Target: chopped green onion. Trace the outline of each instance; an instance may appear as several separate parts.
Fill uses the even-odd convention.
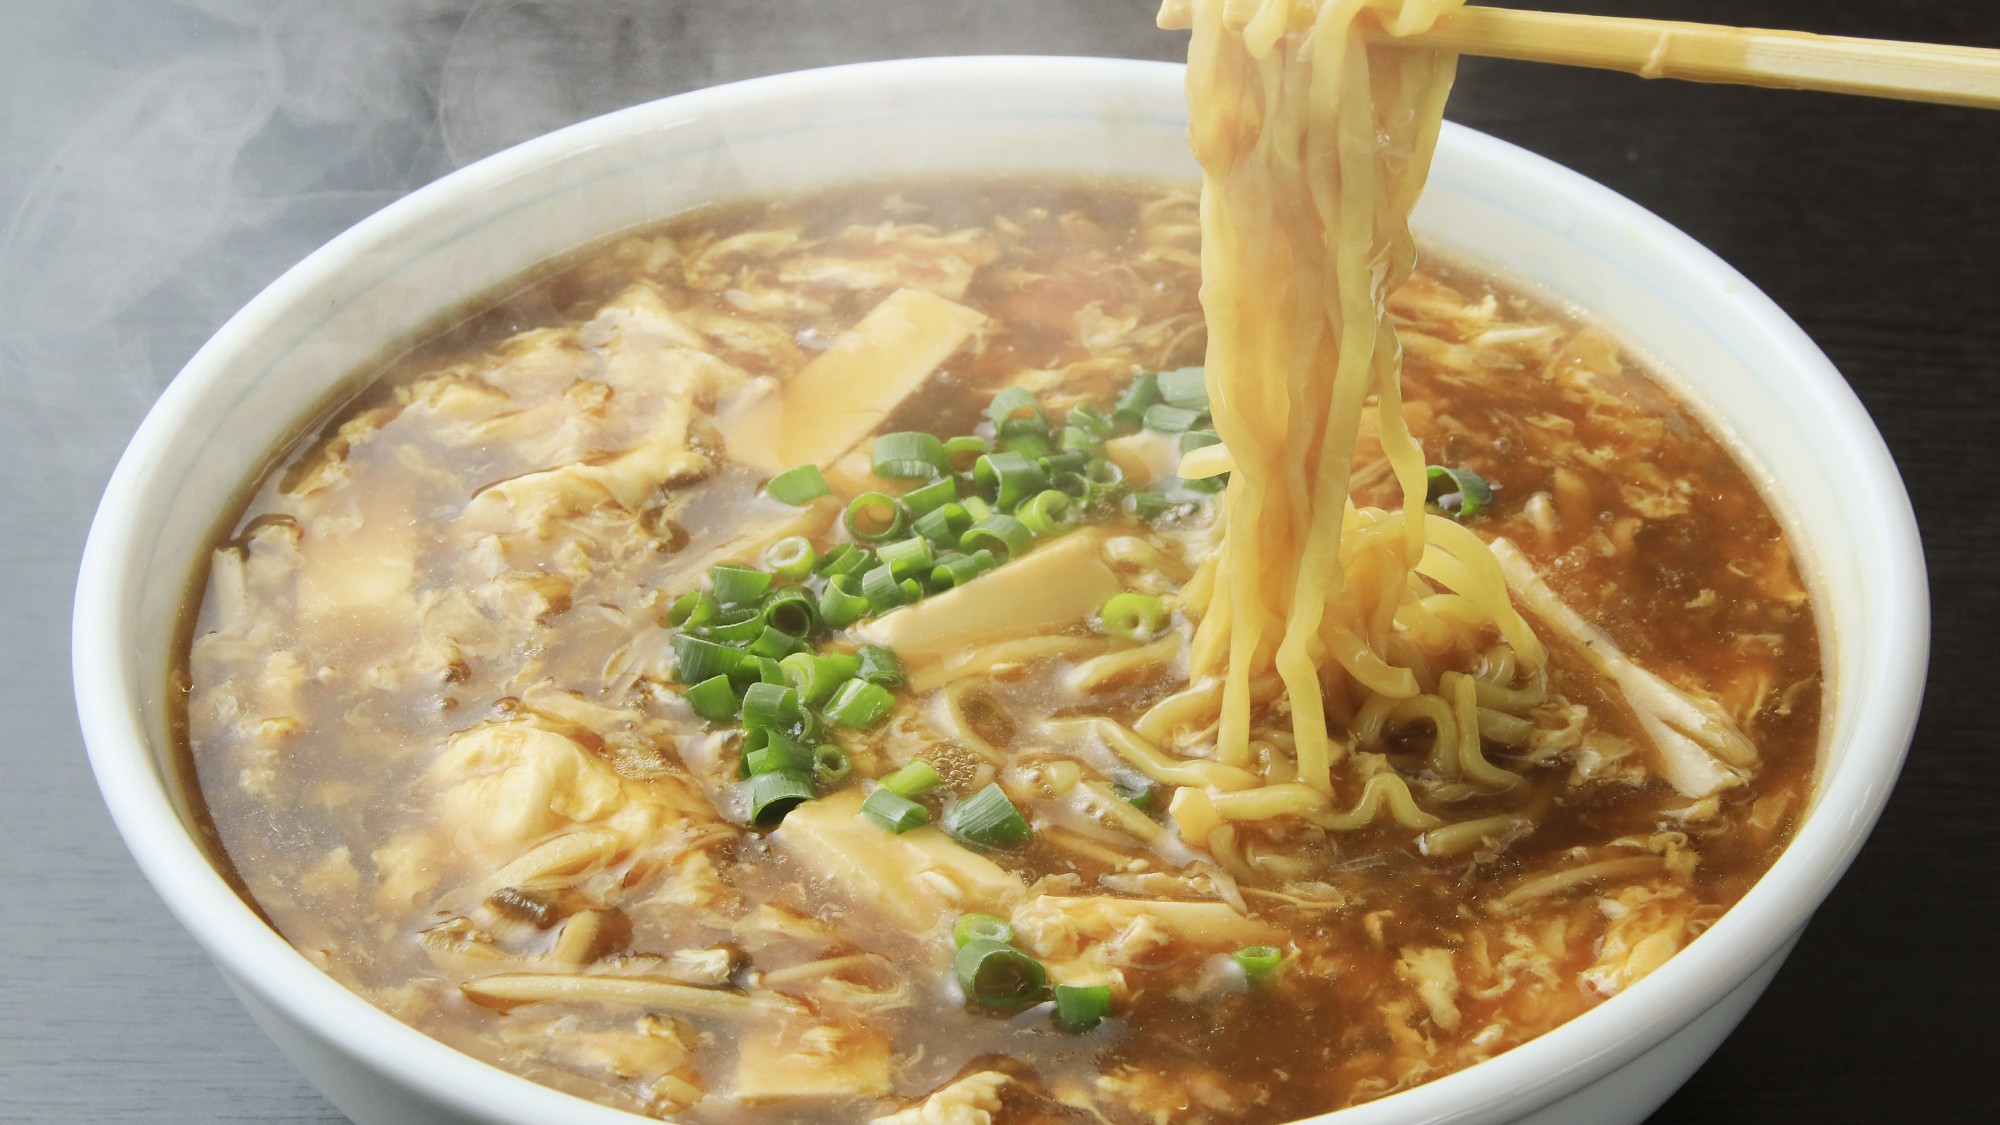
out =
[[[916,534],[932,544],[941,546],[955,543],[973,521],[963,505],[955,502],[948,502],[918,517],[912,526]]]
[[[1206,411],[1193,410],[1162,403],[1148,407],[1144,413],[1143,424],[1147,430],[1164,433],[1180,433],[1199,427],[1206,418]]]
[[[957,481],[950,477],[946,476],[904,494],[900,499],[915,521],[928,513],[956,501],[959,495]]]
[[[715,599],[723,606],[748,605],[755,604],[770,588],[774,577],[771,573],[735,564],[721,563],[710,568]]]
[[[1461,522],[1473,518],[1492,503],[1492,488],[1484,478],[1468,470],[1433,465],[1427,467],[1427,500],[1429,505],[1441,513]]]
[[[697,715],[712,723],[732,722],[739,716],[740,702],[728,677],[718,674],[693,685],[684,691],[683,696]]]
[[[1180,451],[1183,456],[1197,449],[1222,443],[1219,435],[1214,429],[1196,429],[1182,433],[1179,440]]]
[[[710,640],[682,633],[673,638],[672,644],[677,664],[677,676],[682,684],[697,684],[719,675],[737,675],[746,655],[739,650]]]
[[[830,628],[841,629],[858,621],[869,612],[869,600],[859,591],[860,581],[850,573],[830,577],[820,596],[819,611],[822,622]]]
[[[871,683],[891,687],[900,685],[906,681],[901,662],[891,650],[877,645],[862,645],[855,652],[859,662],[856,677]]]
[[[851,501],[845,512],[845,524],[850,534],[858,541],[873,542],[899,537],[907,527],[908,516],[903,506],[894,498],[880,492],[865,492]]]
[[[1114,423],[1110,415],[1097,406],[1087,403],[1082,403],[1072,408],[1065,418],[1067,428],[1081,429],[1099,440],[1111,434]]]
[[[765,552],[764,561],[778,576],[791,579],[799,579],[812,572],[818,559],[817,554],[809,541],[803,536],[794,535],[785,537],[775,542]]]
[[[955,948],[962,948],[975,940],[985,940],[1006,944],[1011,943],[1013,935],[1011,926],[1006,919],[994,915],[982,913],[965,913],[955,921],[952,936]]]
[[[1056,490],[1045,490],[1022,504],[1015,513],[1018,520],[1037,536],[1047,536],[1055,533],[1070,523],[1071,496]]]
[[[985,439],[975,436],[966,435],[948,439],[943,443],[949,469],[955,473],[966,473],[971,471],[978,457],[982,456],[991,451],[991,447]]]
[[[1101,440],[1099,436],[1078,426],[1072,425],[1065,427],[1062,434],[1061,449],[1065,452],[1073,452],[1087,455],[1097,449]]]
[[[814,791],[810,780],[805,774],[797,772],[777,772],[752,775],[748,780],[751,822],[757,827],[768,828],[777,825],[791,809],[813,796]]]
[[[1141,520],[1149,521],[1166,513],[1171,506],[1171,502],[1161,493],[1148,491],[1130,493],[1127,499],[1129,508],[1132,514]]]
[[[1100,612],[1100,621],[1107,634],[1127,639],[1145,640],[1157,635],[1166,619],[1166,610],[1160,599],[1149,595],[1131,592],[1123,592],[1108,599]]]
[[[1159,390],[1157,376],[1150,373],[1137,375],[1120,395],[1113,412],[1113,418],[1115,423],[1136,427],[1142,424],[1145,411],[1150,407],[1163,401]]]
[[[827,718],[840,725],[857,729],[869,729],[881,721],[895,705],[894,696],[884,687],[857,678],[848,680],[836,689],[825,708]]]
[[[784,657],[780,662],[785,682],[796,690],[802,703],[815,706],[825,699],[845,676],[833,660],[808,652],[799,652]]]
[[[890,565],[884,563],[867,572],[861,579],[861,590],[868,603],[870,614],[879,615],[915,600],[903,586]]]
[[[1111,999],[1109,985],[1064,985],[1058,984],[1053,989],[1056,1023],[1067,1030],[1081,1032],[1097,1027],[1109,1012]]]
[[[792,506],[802,506],[822,496],[829,495],[831,490],[818,467],[811,464],[804,464],[782,472],[767,482],[766,491],[773,499]]]
[[[708,625],[706,631],[709,637],[723,642],[745,644],[757,638],[765,627],[761,610],[745,607],[721,611],[716,619]]]
[[[986,1007],[1020,1007],[1040,999],[1046,986],[1046,971],[1039,962],[1006,943],[985,939],[975,939],[960,948],[954,959],[953,972],[968,1000]]]
[[[1019,555],[1033,543],[1033,533],[1021,521],[1011,516],[995,514],[980,521],[961,536],[959,543],[960,549],[970,554],[983,549],[1004,551],[1009,558]]]
[[[1045,431],[1027,422],[1009,422],[999,437],[1002,451],[1021,455],[1031,460],[1038,460],[1052,454],[1054,450]]]
[[[1206,411],[1210,409],[1209,398],[1205,382],[1205,369],[1200,367],[1189,367],[1158,373],[1157,386],[1162,399],[1173,406],[1194,411]]]
[[[1032,829],[1016,807],[996,782],[987,786],[955,805],[944,817],[943,826],[947,832],[965,844],[993,849],[1013,847],[1025,842],[1032,836]]]
[[[877,552],[878,561],[888,567],[897,580],[921,573],[927,573],[934,564],[934,557],[931,543],[923,537],[911,537],[882,545]]]
[[[707,625],[716,616],[719,607],[714,598],[705,590],[696,589],[687,592],[673,602],[669,609],[668,621],[671,626],[693,629]]]
[[[1008,387],[997,393],[988,408],[987,416],[997,431],[1004,432],[1009,422],[1028,421],[1039,423],[1039,428],[1046,430],[1048,426],[1047,416],[1032,393],[1021,387]]]
[[[1053,478],[1061,473],[1083,470],[1089,459],[1087,453],[1080,451],[1065,451],[1040,458],[1037,463],[1046,477]]]
[[[1266,944],[1242,948],[1234,952],[1231,957],[1242,970],[1247,980],[1253,985],[1265,982],[1273,976],[1283,960],[1283,951]]]
[[[815,763],[815,753],[813,749],[776,730],[767,730],[765,744],[745,753],[744,760],[751,776],[778,772],[792,772],[803,773],[813,770]]]
[[[861,815],[873,820],[891,832],[899,835],[928,823],[930,818],[929,810],[922,805],[883,788],[877,788],[863,801],[860,811]]]
[[[941,557],[939,564],[932,570],[931,581],[933,586],[940,589],[962,585],[978,575],[998,565],[998,560],[992,551],[982,548],[967,554],[954,553],[947,557]]]
[[[887,478],[928,478],[947,472],[949,464],[942,441],[934,435],[913,431],[879,434],[872,443],[872,471],[877,476]]]
[[[975,524],[997,513],[989,503],[981,497],[976,495],[965,497],[962,501],[962,505],[971,523]]]
[[[802,718],[799,693],[794,687],[759,682],[748,686],[743,698],[742,711],[742,723],[748,729],[779,730],[793,728]]]
[[[819,614],[814,600],[810,593],[801,587],[786,587],[775,591],[766,598],[762,611],[762,617],[767,626],[797,637],[809,636],[816,631],[819,623]]]
[[[795,635],[767,624],[762,626],[759,636],[747,646],[747,651],[751,656],[769,658],[775,661],[802,649],[802,641]]]
[[[823,784],[833,784],[845,779],[853,772],[853,766],[851,760],[843,748],[833,743],[824,743],[817,746],[812,753],[812,766],[816,779]]]
[[[870,552],[851,544],[844,543],[837,546],[821,559],[818,569],[830,578],[836,576],[865,570],[870,564]]]
[[[975,485],[981,497],[989,501],[1002,511],[1010,511],[1018,504],[1047,486],[1047,477],[1036,462],[1018,451],[1003,451],[982,456],[975,464],[973,473]]]
[[[923,759],[915,759],[881,779],[879,783],[883,789],[905,798],[913,799],[930,791],[940,783],[941,778],[936,769]]]
[[[757,682],[783,686],[787,686],[780,661],[768,656],[746,656],[746,664],[755,669]]]

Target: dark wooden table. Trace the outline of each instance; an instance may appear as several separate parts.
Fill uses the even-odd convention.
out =
[[[263,1039],[137,876],[96,800],[70,712],[65,642],[70,579],[90,508],[117,452],[158,389],[219,322],[284,267],[352,221],[452,167],[548,128],[655,96],[765,73],[876,57],[981,52],[1176,56],[1182,40],[1150,29],[1148,0],[601,0],[595,3],[403,0],[284,5],[253,0],[92,0],[0,3],[0,498],[0,1031],[0,1120],[30,1122],[339,1121]],[[1722,1050],[1653,1120],[1668,1123],[2000,1120],[1991,1071],[1998,1008],[1993,869],[2000,842],[2000,769],[1992,713],[2000,484],[1993,457],[2000,404],[2000,114],[1802,94],[1660,83],[1517,64],[1469,62],[1450,115],[1576,167],[1660,213],[1733,262],[1795,316],[1844,371],[1885,432],[1917,503],[1937,607],[1930,694],[1908,767],[1880,828],[1766,997]],[[1558,8],[2000,46],[2000,5],[1990,0],[1566,0]]]

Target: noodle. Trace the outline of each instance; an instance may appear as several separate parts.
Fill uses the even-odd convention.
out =
[[[1497,631],[1509,652],[1505,668],[1541,668],[1545,650],[1510,602],[1506,578],[1483,541],[1449,519],[1426,513],[1425,459],[1401,418],[1400,347],[1386,305],[1388,294],[1410,276],[1416,255],[1407,220],[1426,175],[1456,63],[1451,54],[1367,41],[1359,21],[1376,20],[1394,36],[1420,32],[1462,0],[1266,0],[1256,3],[1195,0],[1188,80],[1191,143],[1203,169],[1201,296],[1209,328],[1205,375],[1215,420],[1232,464],[1216,551],[1186,599],[1199,621],[1191,649],[1192,677],[1221,676],[1216,759],[1247,767],[1257,716],[1273,703],[1289,713],[1298,787],[1331,797],[1344,749],[1329,723],[1357,710],[1360,741],[1376,742],[1384,722],[1426,721],[1434,728],[1431,769],[1487,787],[1510,786],[1516,777],[1484,759],[1475,703],[1518,698],[1506,686],[1434,669],[1433,661],[1482,652],[1486,630]],[[1375,398],[1380,442],[1404,498],[1399,511],[1357,509],[1349,503],[1350,477],[1365,405]],[[1346,823],[1389,799],[1406,825],[1419,820],[1405,785],[1390,786],[1377,776]],[[1276,674],[1277,692],[1259,691]]]

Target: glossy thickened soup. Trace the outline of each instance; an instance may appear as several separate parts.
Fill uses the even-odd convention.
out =
[[[1431,547],[1391,574],[1357,554],[1343,581],[1396,591],[1354,629],[1409,678],[1325,679],[1326,753],[1302,773],[1289,696],[1248,683],[1247,754],[1220,747],[1222,682],[1190,647],[1212,597],[1226,478],[1180,464],[1216,442],[1204,381],[1196,194],[1175,185],[972,181],[859,187],[689,216],[582,256],[398,360],[261,482],[213,555],[186,658],[186,747],[219,844],[264,916],[311,960],[389,1013],[457,1048],[540,1082],[639,1113],[703,1122],[1282,1121],[1378,1097],[1500,1053],[1619,993],[1700,935],[1772,863],[1808,802],[1822,699],[1814,612],[1778,523],[1731,454],[1607,335],[1472,271],[1419,272],[1388,303],[1403,353],[1402,414],[1425,454]],[[1403,532],[1374,398],[1360,414],[1342,552]],[[1491,620],[1471,604],[1479,591],[1520,613]]]

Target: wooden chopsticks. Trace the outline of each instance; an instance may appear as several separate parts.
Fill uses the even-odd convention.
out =
[[[1693,23],[1469,6],[1442,17],[1431,30],[1402,41],[1475,55],[1624,71],[1646,77],[1836,92],[2000,110],[2000,50],[1831,36]],[[1158,17],[1161,28],[1191,27],[1189,0],[1164,0]],[[1257,5],[1231,0],[1227,15],[1246,17]]]

